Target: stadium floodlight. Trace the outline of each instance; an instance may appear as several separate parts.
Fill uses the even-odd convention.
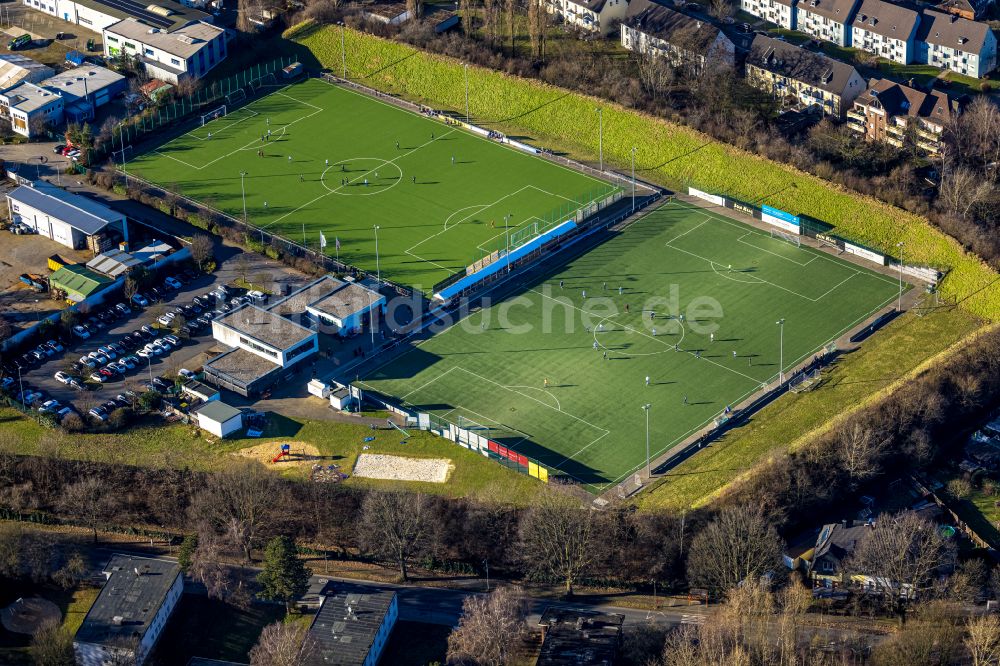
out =
[[[604,172],[603,159],[603,110],[600,106],[594,109],[597,113],[599,118],[599,157],[600,171]]]
[[[125,165],[125,152],[124,139],[121,127],[126,122],[123,120],[116,125],[116,129],[118,129],[119,141],[121,148],[121,153],[122,171],[124,176],[126,189],[128,186],[128,177]]]
[[[466,121],[467,125],[470,121],[469,100],[469,87],[468,72],[469,64],[464,62],[465,93],[466,111]]]
[[[632,182],[632,212],[634,215],[635,209],[635,197],[636,191],[635,168],[635,155],[637,148],[633,146],[631,150],[631,160]]]
[[[248,175],[248,171],[240,171],[241,183],[241,191],[243,206],[243,219],[245,226],[247,223],[247,211],[245,193],[244,179]]]
[[[346,27],[344,22],[341,21],[337,23],[341,28],[341,39],[342,61],[342,78],[346,80],[346,61],[345,38],[345,31]]]
[[[509,222],[513,215],[513,213],[508,213],[504,218],[505,231],[506,241],[506,260],[507,272],[511,271],[510,270],[510,261],[509,257],[510,251],[510,245]]]
[[[781,318],[776,323],[779,327],[779,385],[784,382],[783,365],[783,330],[785,322],[785,318]]]
[[[380,273],[379,251],[378,248],[378,230],[380,229],[379,225],[374,225],[375,247],[376,258],[377,278],[379,284],[381,284]]]
[[[897,306],[897,312],[901,312],[902,281],[903,255],[905,242],[901,241],[896,244],[899,249],[899,286]]]
[[[647,479],[651,479],[650,460],[650,445],[649,422],[649,411],[651,407],[650,402],[641,406],[645,413],[646,429],[646,473]]]

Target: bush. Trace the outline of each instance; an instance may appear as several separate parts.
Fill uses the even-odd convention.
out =
[[[78,433],[84,431],[86,427],[86,424],[80,415],[76,413],[70,413],[63,418],[61,425],[64,431],[68,433]]]

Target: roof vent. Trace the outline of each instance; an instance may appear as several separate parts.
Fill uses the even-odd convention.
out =
[[[116,626],[122,626],[124,622],[124,617],[119,615],[113,616],[112,623],[112,624]]]

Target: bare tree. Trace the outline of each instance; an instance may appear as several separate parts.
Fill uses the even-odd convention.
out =
[[[859,541],[848,566],[849,572],[867,575],[872,584],[890,599],[910,598],[926,586],[934,573],[954,564],[954,549],[951,543],[945,540],[929,520],[910,510],[894,515],[878,519]]]
[[[426,495],[397,492],[371,492],[366,496],[361,509],[362,539],[365,545],[373,552],[382,556],[391,557],[398,567],[402,581],[408,580],[408,561],[425,547],[430,531],[430,526],[428,517],[429,503]]]
[[[724,510],[700,532],[692,540],[688,553],[688,577],[693,585],[707,588],[715,594],[723,593],[734,588],[740,583],[780,569],[782,542],[773,526],[769,524],[760,507],[742,506]]]
[[[710,0],[710,5],[709,10],[712,15],[720,20],[732,16],[734,9],[731,0]]]
[[[209,477],[205,491],[198,495],[193,504],[197,513],[209,523],[217,533],[224,535],[232,544],[240,550],[246,562],[251,562],[253,551],[266,536],[266,530],[272,523],[274,496],[277,492],[277,479],[256,461],[235,462],[227,469]]]
[[[454,665],[505,666],[514,662],[517,643],[525,628],[525,611],[519,588],[499,587],[487,596],[468,596],[463,603],[463,613],[458,627],[448,636],[447,662]]]
[[[487,43],[491,48],[495,46],[497,35],[497,27],[499,7],[499,0],[484,0],[483,5],[483,24],[484,36]]]
[[[123,284],[123,296],[128,304],[132,304],[132,299],[139,291],[139,286],[137,281],[131,277],[127,277]],[[64,312],[70,312],[70,310],[64,310]]]
[[[532,57],[536,58],[540,57],[541,51],[541,19],[540,14],[544,13],[545,9],[541,6],[542,0],[528,0],[528,32]]]
[[[251,268],[251,263],[246,253],[239,253],[235,259],[235,269],[242,283],[246,285],[249,281],[249,275]]]
[[[548,486],[541,490],[521,522],[520,537],[523,558],[528,568],[539,574],[564,581],[566,596],[572,596],[574,584],[592,565],[595,555],[595,514],[567,492],[553,486]]]
[[[196,262],[200,269],[204,270],[206,264],[214,258],[214,243],[211,237],[206,234],[195,234],[192,239],[190,249],[192,259]]]
[[[993,183],[968,167],[962,166],[950,166],[942,171],[939,193],[940,201],[945,205],[947,209],[963,218],[968,218],[970,212],[976,205],[989,199],[994,194],[994,187]]]
[[[1000,617],[994,614],[972,617],[966,621],[966,637],[964,642],[971,658],[973,666],[997,666],[1000,662]]]
[[[637,65],[640,82],[648,95],[655,99],[671,94],[678,82],[678,75],[676,70],[665,58],[649,52],[639,53],[637,60]]]
[[[250,666],[296,666],[301,663],[307,662],[310,657],[314,655],[316,648],[314,642],[307,636],[308,628],[301,623],[283,622],[276,622],[264,627],[256,644],[249,653]]]
[[[418,20],[422,17],[423,11],[423,0],[406,0],[406,7],[412,20]]]
[[[65,487],[59,502],[62,511],[80,518],[88,528],[92,530],[93,540],[96,544],[98,537],[98,527],[105,521],[110,518],[118,507],[115,494],[97,477],[88,477]]]
[[[53,619],[43,623],[33,635],[31,643],[31,652],[33,663],[37,666],[74,666],[75,662],[73,643],[73,636],[66,628],[62,627],[60,621]]]
[[[852,421],[837,433],[838,450],[841,467],[856,484],[867,480],[880,469],[880,456],[887,447],[889,442],[889,438],[877,432],[872,427],[857,421]]]

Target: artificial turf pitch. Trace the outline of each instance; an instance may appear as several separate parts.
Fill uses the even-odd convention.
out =
[[[428,291],[434,284],[496,250],[505,249],[509,235],[517,239],[520,230],[542,221],[550,224],[570,218],[575,210],[616,190],[615,186],[464,130],[321,80],[311,79],[276,91],[127,162],[126,171],[241,219],[244,212],[240,173],[245,172],[246,215],[250,224],[318,250],[322,231],[329,255],[402,284]],[[270,129],[271,139],[261,140]]]
[[[725,409],[777,379],[779,360],[779,320],[784,319],[783,358],[786,369],[809,357],[897,297],[898,281],[805,246],[800,248],[767,233],[702,209],[674,202],[651,212],[621,233],[551,273],[526,279],[517,295],[476,312],[361,379],[360,385],[400,399],[404,404],[464,426],[489,428],[483,434],[581,482],[594,492],[603,491],[645,465],[645,405],[649,403],[650,453],[655,458],[722,414]],[[713,302],[718,304],[722,316],[712,317]]]

